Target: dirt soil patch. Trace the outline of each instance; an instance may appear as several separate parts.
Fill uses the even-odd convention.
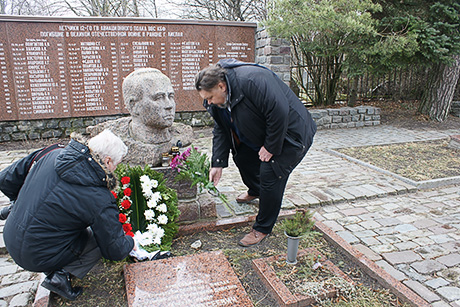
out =
[[[252,260],[286,253],[287,244],[285,235],[277,224],[272,234],[257,246],[249,248],[242,248],[236,243],[250,230],[249,226],[230,229],[225,231],[203,232],[176,238],[170,251],[176,256],[187,255],[209,251],[222,250],[228,259],[232,267],[255,306],[265,306],[275,307],[279,304],[266,288],[252,266]],[[343,306],[356,307],[401,306],[396,297],[381,287],[378,283],[356,267],[348,258],[338,250],[330,245],[321,235],[315,233],[302,239],[300,243],[299,249],[314,247],[330,260],[352,279],[357,283],[356,291],[352,291],[352,296],[343,295],[335,299],[326,301],[314,306]],[[73,303],[52,295],[51,306],[127,306],[125,291],[125,285],[123,280],[122,265],[127,262],[120,263],[104,261],[99,263],[83,280],[75,280],[73,285],[81,285],[84,289],[83,294]],[[285,279],[288,286],[293,281],[304,278],[300,272],[297,279],[295,274],[302,271],[300,268],[303,262],[300,263],[281,274],[281,276],[289,274],[291,278]],[[190,247],[197,239],[201,241],[202,246],[198,251]],[[297,268],[295,273],[291,270]]]
[[[425,142],[415,142],[399,144],[359,147],[337,149],[337,151],[357,159],[415,181],[420,181],[451,177],[460,176],[460,150],[448,147],[449,140],[445,140]]]

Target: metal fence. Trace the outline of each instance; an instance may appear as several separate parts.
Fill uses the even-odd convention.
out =
[[[343,102],[348,102],[352,93],[354,87],[356,87],[356,101],[364,101],[384,99],[388,99],[396,101],[403,100],[419,100],[426,86],[429,72],[426,68],[414,66],[406,69],[395,69],[391,72],[384,75],[379,75],[367,73],[357,78],[356,80],[342,76],[339,82],[336,101]],[[303,83],[310,96],[315,97],[315,91],[313,83],[305,72]],[[460,100],[460,81],[456,89],[454,100]],[[304,89],[301,89],[299,95],[309,102]]]

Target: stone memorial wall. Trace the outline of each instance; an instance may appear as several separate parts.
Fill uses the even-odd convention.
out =
[[[202,102],[194,88],[194,77],[199,70],[223,58],[233,58],[244,61],[255,62],[255,38],[256,24],[233,22],[211,22],[133,18],[50,18],[2,16],[0,22],[0,121],[9,121],[57,118],[103,116],[128,113],[123,104],[121,86],[123,78],[137,68],[148,67],[158,68],[170,78],[176,93],[176,111],[202,111]]]

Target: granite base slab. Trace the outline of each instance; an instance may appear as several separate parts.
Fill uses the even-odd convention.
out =
[[[142,306],[171,307],[177,306],[184,307],[188,306],[192,307],[216,306],[220,307],[231,306],[254,306],[224,254],[220,251],[214,251],[186,256],[182,256],[153,261],[125,265],[124,268],[128,305],[130,307]]]

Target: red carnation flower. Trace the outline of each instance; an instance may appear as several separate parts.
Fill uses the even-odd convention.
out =
[[[122,225],[122,226],[125,233],[127,233],[131,231],[132,229],[132,228],[131,224],[127,223],[125,224]]]
[[[117,199],[117,194],[113,191],[111,191],[111,192],[115,199],[116,197]]]
[[[131,231],[130,231],[125,234],[132,237],[134,237],[134,233]]]
[[[127,218],[125,214],[121,213],[119,215],[119,222],[123,224],[124,223],[126,222]]]
[[[130,183],[130,177],[124,176],[126,177],[122,177],[121,179],[121,183],[124,185]]]
[[[131,194],[132,190],[130,188],[126,188],[124,191],[124,195],[129,197]]]
[[[124,199],[126,200],[123,200],[121,204],[122,208],[126,210],[130,208],[131,204],[131,203],[128,199]]]

